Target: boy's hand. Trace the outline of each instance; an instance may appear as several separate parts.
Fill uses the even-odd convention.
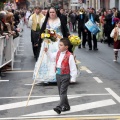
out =
[[[48,48],[44,48],[44,51],[47,52],[48,50]]]

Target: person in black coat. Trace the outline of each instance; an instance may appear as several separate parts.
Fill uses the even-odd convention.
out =
[[[84,27],[85,29],[85,21],[86,15],[84,9],[80,9],[80,11],[78,15],[77,14],[78,28],[78,34],[81,39],[81,34],[83,39],[82,40],[82,47],[85,48],[86,40],[86,33]],[[81,45],[79,45],[78,48],[81,48]]]
[[[60,10],[62,20],[63,19],[64,19],[66,26],[67,24],[67,15],[65,15],[65,11],[62,7]]]
[[[0,36],[5,36],[7,40],[9,37],[6,33],[8,33],[7,25],[5,23],[6,18],[6,14],[1,12],[0,13]],[[1,68],[0,69],[0,80],[1,78],[1,77],[5,77],[5,76],[2,72],[3,67]]]
[[[113,38],[110,37],[110,34],[115,25],[114,24],[112,21],[113,14],[111,8],[110,10],[109,8],[108,13],[105,18],[106,23],[106,27],[107,31],[106,30],[107,38],[108,46],[110,46],[113,42]]]
[[[76,11],[74,11],[69,15],[71,16],[69,16],[72,24],[73,30],[73,32],[76,32],[76,26],[77,18],[76,20],[77,16]]]
[[[90,31],[85,27],[86,30],[84,31],[88,32],[88,40],[89,50],[95,49],[93,50],[98,50],[97,46],[97,42],[96,35],[93,35],[93,47],[92,44],[92,35]],[[95,8],[89,8],[89,13],[87,17],[86,15],[86,21],[85,19],[86,23],[89,19],[90,20],[95,23],[97,23],[95,22],[99,23],[99,17],[95,14],[94,9]]]

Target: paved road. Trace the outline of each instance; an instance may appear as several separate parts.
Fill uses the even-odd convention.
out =
[[[62,113],[61,115],[58,115],[51,109],[56,106],[59,100],[57,88],[56,84],[43,85],[39,86],[35,86],[29,103],[27,107],[26,106],[28,96],[31,88],[32,81],[32,75],[35,63],[35,59],[34,59],[31,47],[30,36],[30,32],[29,28],[24,27],[23,38],[22,36],[19,45],[19,49],[15,58],[14,71],[10,71],[6,72],[6,77],[1,80],[4,80],[0,82],[0,119],[13,119],[18,120],[16,119],[33,118],[55,118],[55,117],[59,118],[64,117],[71,118],[76,116],[83,117],[88,117],[88,120],[91,117],[99,118],[99,116],[112,116],[111,119],[118,119],[120,114],[120,59],[117,64],[112,61],[114,57],[112,47],[108,47],[105,43],[98,43],[99,51],[89,51],[87,45],[85,49],[84,48],[80,49],[76,48],[75,52],[77,59],[81,61],[80,70],[81,68],[81,73],[77,80],[77,84],[71,84],[68,91],[69,99],[71,107],[71,111]]]

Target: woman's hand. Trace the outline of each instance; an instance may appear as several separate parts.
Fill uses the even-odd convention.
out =
[[[7,41],[9,38],[9,36],[7,35],[5,37]]]
[[[84,31],[87,32],[86,28]]]
[[[47,52],[48,50],[48,48],[44,48],[44,51]]]
[[[20,28],[16,28],[17,32],[20,32]]]

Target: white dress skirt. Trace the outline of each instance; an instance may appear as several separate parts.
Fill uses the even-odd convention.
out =
[[[58,49],[59,39],[55,42],[50,42],[48,45],[44,40],[42,43],[40,52],[39,57],[35,65],[33,76],[33,79],[35,79],[36,83],[43,83],[56,82],[56,78],[55,67],[56,61],[51,61],[44,51],[44,49],[47,45],[48,47],[48,51],[53,53],[58,51],[59,47]],[[57,32],[56,33],[62,36],[61,29],[60,30],[61,26],[59,18],[58,21],[54,22],[54,24],[51,23],[47,24],[46,28],[53,29]],[[76,82],[76,80],[74,81],[70,81],[72,82]]]
[[[43,40],[41,47],[41,48],[40,52],[39,57],[35,65],[33,76],[33,80],[34,79],[37,81],[35,82],[41,83],[56,82],[56,80],[55,75],[56,77],[55,68],[55,63],[56,65],[55,61],[51,61],[44,51],[44,49],[47,45],[48,47],[48,51],[53,53],[58,51],[59,38],[56,42],[52,42],[52,41],[48,44]],[[61,23],[59,18],[55,21],[53,22],[55,23],[50,23],[48,24],[47,22],[46,28],[55,30],[57,34],[62,35],[61,30]],[[44,57],[43,55],[44,53]]]

